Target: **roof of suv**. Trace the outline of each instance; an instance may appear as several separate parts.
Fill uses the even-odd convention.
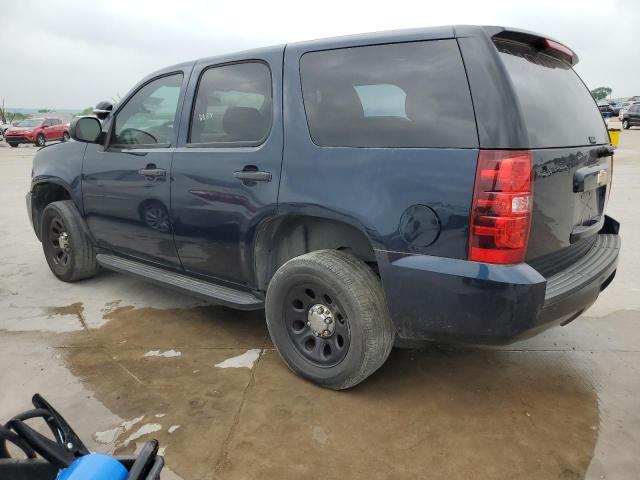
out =
[[[545,38],[549,37],[525,30],[499,26],[452,25],[373,32],[325,38],[270,46],[261,48],[223,53],[215,56],[205,57],[169,66],[155,72],[149,76],[166,73],[198,63],[214,63],[218,61],[224,61],[229,55],[250,57],[258,56],[283,50],[285,48],[308,49],[315,49],[320,50],[341,47],[359,46],[373,44],[404,42],[468,37],[473,36],[486,36],[490,37],[501,32],[507,31],[516,34]],[[574,64],[578,62],[576,57]]]

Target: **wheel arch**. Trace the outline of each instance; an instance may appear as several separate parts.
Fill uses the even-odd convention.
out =
[[[292,258],[314,251],[328,249],[345,251],[364,261],[377,273],[377,263],[374,244],[362,228],[345,221],[325,217],[305,215],[281,215],[264,221],[258,228],[255,239],[253,252],[254,258],[254,273],[258,290],[266,291],[269,283],[278,268]]]
[[[31,205],[33,222],[35,233],[39,240],[42,240],[41,224],[42,220],[42,215],[46,206],[55,201],[68,200],[73,200],[71,193],[71,189],[61,180],[50,179],[33,185],[31,191]]]

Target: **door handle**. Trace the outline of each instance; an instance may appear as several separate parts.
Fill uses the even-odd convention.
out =
[[[251,165],[246,167],[241,171],[237,171],[233,173],[234,178],[239,179],[243,181],[262,182],[269,182],[272,178],[271,172],[259,171],[256,166]]]
[[[143,168],[139,169],[138,173],[142,176],[149,178],[166,177],[166,170],[161,168],[157,168],[154,164],[150,164]]]

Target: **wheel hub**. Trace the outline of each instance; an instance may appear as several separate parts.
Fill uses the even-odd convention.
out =
[[[61,249],[65,251],[69,251],[69,244],[68,235],[65,231],[58,236],[58,244]]]
[[[332,312],[326,305],[320,304],[316,304],[309,308],[308,315],[308,320],[307,324],[316,336],[326,338],[328,338],[332,336],[335,330],[335,321]]]

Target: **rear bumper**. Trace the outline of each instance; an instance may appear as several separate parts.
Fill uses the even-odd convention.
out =
[[[496,344],[506,344],[537,333],[553,325],[568,323],[586,310],[596,299],[601,291],[608,286],[615,274],[621,241],[617,233],[599,233],[591,249],[572,266],[547,279],[526,263],[510,266],[492,265],[430,256],[397,254],[378,251],[379,265],[390,313],[398,334],[402,338]]]

